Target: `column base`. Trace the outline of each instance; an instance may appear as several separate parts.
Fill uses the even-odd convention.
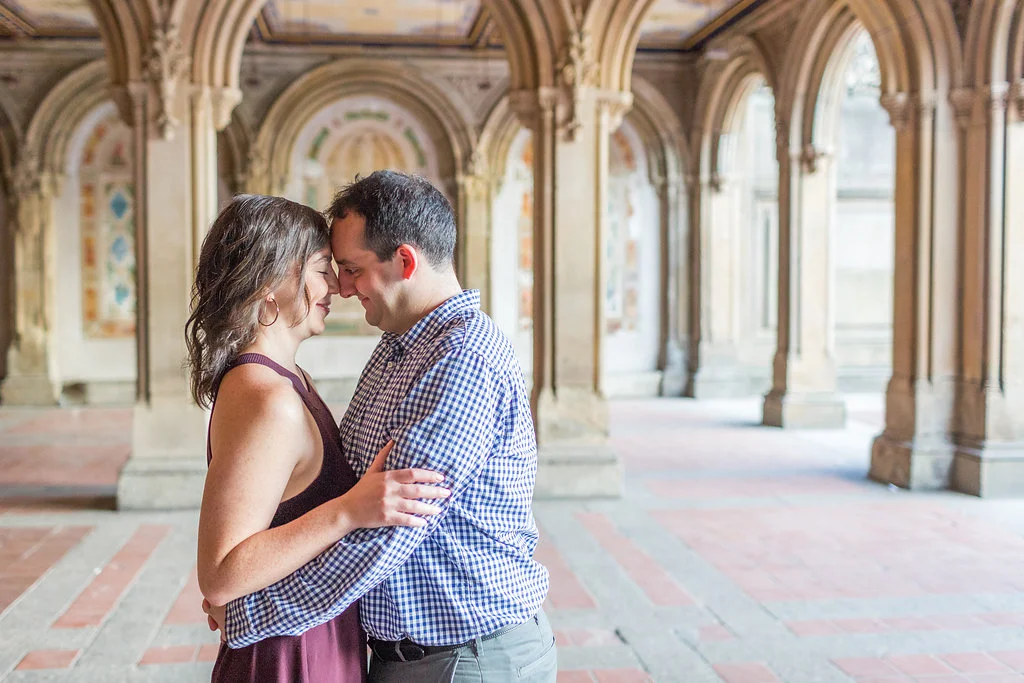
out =
[[[132,454],[119,475],[117,507],[124,510],[149,510],[196,509],[200,507],[207,469],[206,458],[206,446],[207,414],[183,395],[171,395],[152,398],[150,403],[137,403],[133,412],[132,437]]]
[[[663,370],[661,377],[661,381],[658,392],[661,397],[679,397],[684,396],[687,388],[688,380],[685,370],[681,368],[672,368]]]
[[[765,396],[763,411],[763,425],[793,429],[843,429],[846,423],[846,406],[844,401],[834,393],[783,393],[772,391]]]
[[[606,442],[589,444],[560,444],[541,447],[538,453],[538,471],[535,489],[535,499],[617,498],[623,495],[623,468],[621,460]]]
[[[198,509],[201,503],[207,469],[205,457],[131,457],[120,472],[117,488],[117,506],[119,510],[169,510]]]
[[[59,406],[61,391],[60,385],[45,375],[19,375],[9,376],[0,383],[0,402],[6,405],[33,406]]]
[[[953,460],[952,446],[939,443],[929,446],[920,445],[895,439],[884,433],[875,438],[872,448],[869,476],[873,480],[915,490],[942,490],[948,488]]]
[[[987,443],[976,447],[958,446],[954,454],[952,468],[950,487],[954,490],[975,496],[988,498],[1007,497],[1024,497],[1024,443],[1018,442],[1009,443]]]

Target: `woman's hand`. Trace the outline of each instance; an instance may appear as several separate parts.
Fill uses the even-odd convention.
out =
[[[337,500],[352,528],[374,528],[388,526],[400,526],[421,527],[427,523],[423,517],[437,514],[442,510],[437,506],[422,502],[418,499],[445,499],[451,494],[448,489],[426,483],[441,483],[444,479],[443,475],[428,470],[410,469],[384,471],[384,464],[395,442],[390,441],[378,454],[364,476],[346,493]]]

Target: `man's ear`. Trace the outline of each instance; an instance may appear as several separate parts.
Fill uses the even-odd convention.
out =
[[[397,255],[401,269],[402,278],[407,280],[411,278],[418,268],[420,264],[420,257],[417,250],[412,245],[402,244],[397,248]]]

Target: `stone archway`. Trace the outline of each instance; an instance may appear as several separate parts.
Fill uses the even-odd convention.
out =
[[[1019,190],[1024,181],[1024,3],[1019,0],[986,0],[970,5],[964,28],[964,83],[951,94],[958,127],[963,194],[960,278],[962,286],[956,419],[952,429],[956,449],[952,477],[953,488],[977,495],[1022,495],[1024,465],[1024,422],[1020,418],[1024,397],[1019,388],[1024,375],[1024,338],[1020,333],[1024,310],[1024,282],[1021,278],[1020,255],[1024,249],[1024,209]]]
[[[809,38],[794,44],[785,58],[777,97],[780,176],[780,228],[779,327],[773,389],[764,402],[766,424],[842,422],[841,404],[834,397],[834,385],[817,379],[833,375],[826,329],[828,304],[813,274],[795,272],[794,264],[812,262],[822,245],[803,224],[817,209],[800,198],[816,196],[815,186],[823,182],[814,145],[815,107],[832,49],[855,17],[870,33],[880,65],[881,101],[896,131],[895,242],[893,372],[886,394],[886,427],[873,446],[871,477],[909,487],[945,487],[953,456],[948,435],[953,408],[956,342],[956,254],[958,201],[955,193],[956,155],[950,144],[932,144],[937,131],[948,130],[954,117],[947,97],[962,77],[952,12],[945,3],[871,2],[852,0],[840,3],[813,0],[803,12],[796,34]]]
[[[56,404],[60,397],[62,386],[55,348],[55,316],[56,238],[52,203],[60,190],[68,141],[83,117],[106,99],[107,67],[103,61],[95,61],[80,68],[63,79],[46,97],[36,111],[27,129],[19,159],[16,180],[18,203],[16,214],[17,230],[15,244],[15,342],[8,353],[9,373],[3,384],[4,402],[20,404]]]
[[[753,289],[763,289],[772,272],[754,273],[750,265],[770,256],[777,241],[775,221],[770,219],[764,233],[751,240],[747,234],[757,222],[742,208],[748,204],[749,183],[736,177],[739,136],[747,129],[748,102],[760,83],[771,91],[776,80],[769,61],[755,41],[729,37],[715,44],[715,49],[726,51],[730,58],[710,63],[700,85],[694,117],[695,128],[691,137],[691,154],[698,164],[691,185],[691,254],[693,258],[690,300],[691,313],[686,395],[697,397],[746,396],[763,384],[767,368],[764,336],[774,334],[774,311],[768,312],[774,300],[755,302],[752,297]],[[776,213],[771,204],[750,209]],[[754,259],[753,250],[766,250],[761,259]],[[769,295],[775,291],[774,284],[765,290]]]
[[[202,234],[216,212],[216,132],[227,126],[240,96],[239,71],[246,35],[263,0],[186,0],[155,4],[146,0],[90,0],[106,45],[115,102],[137,134],[140,221],[139,402],[135,409],[133,453],[119,483],[119,504],[132,507],[195,505],[204,469],[200,456],[203,414],[192,406],[184,379],[168,359],[180,357],[179,331],[188,305],[189,275]],[[607,418],[596,369],[600,340],[590,333],[599,325],[597,274],[593,272],[607,179],[603,161],[596,180],[577,171],[606,158],[608,135],[631,105],[629,84],[641,20],[654,0],[631,3],[595,0],[576,10],[571,3],[550,3],[545,0],[485,0],[504,39],[509,60],[513,110],[537,133],[536,178],[542,188],[535,209],[540,269],[536,320],[540,320],[533,402],[542,461],[538,492],[618,494],[621,484],[620,464],[607,445]],[[464,196],[478,196],[480,169],[468,159],[459,159],[454,179]],[[258,164],[250,164],[250,181],[259,181]],[[176,181],[157,182],[156,167]],[[555,348],[578,350],[572,356],[556,355]],[[581,203],[594,209],[579,221]],[[581,437],[589,444],[583,453],[575,445]],[[167,266],[150,271],[150,262]],[[468,200],[460,212],[471,213]],[[467,244],[467,254],[480,249]]]
[[[644,80],[634,80],[634,107],[627,116],[630,139],[637,138],[638,153],[646,161],[641,172],[656,192],[657,211],[655,237],[659,261],[649,272],[659,272],[660,282],[650,290],[657,290],[658,328],[656,333],[657,359],[648,373],[632,373],[629,387],[624,386],[625,376],[618,378],[619,390],[610,390],[613,395],[629,393],[681,395],[683,382],[685,319],[686,311],[684,302],[686,213],[684,175],[687,153],[686,138],[674,112],[655,89]],[[492,289],[497,292],[492,314],[516,343],[518,354],[529,372],[533,332],[532,307],[533,257],[533,140],[529,132],[523,129],[503,98],[490,112],[481,134],[479,150],[490,171],[492,207],[490,225]]]

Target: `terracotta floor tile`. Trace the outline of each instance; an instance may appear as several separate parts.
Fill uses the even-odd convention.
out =
[[[70,668],[75,659],[79,656],[80,650],[40,650],[27,653],[18,664],[16,670],[49,669],[65,669]]]

